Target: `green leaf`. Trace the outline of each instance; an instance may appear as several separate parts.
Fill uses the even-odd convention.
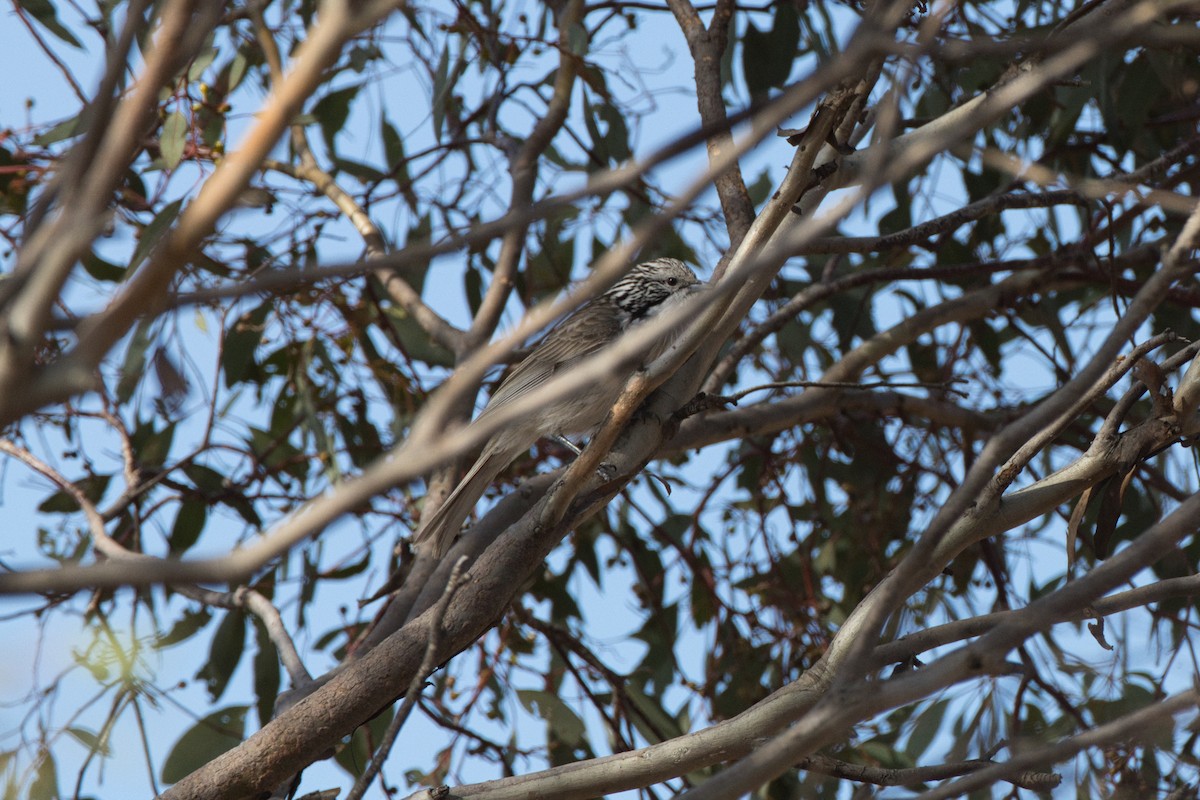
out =
[[[257,649],[253,660],[254,688],[256,699],[256,710],[261,725],[266,725],[273,717],[275,702],[281,683],[279,657],[277,649],[271,640],[265,626],[256,619],[254,627]]]
[[[583,743],[586,730],[582,721],[574,711],[566,705],[560,697],[550,692],[535,690],[517,690],[517,696],[521,703],[529,712],[537,715],[545,721],[548,729],[561,741],[573,747]]]
[[[383,181],[386,175],[377,168],[364,163],[339,157],[335,157],[333,161],[338,170],[342,171],[365,183],[371,183]]]
[[[945,713],[949,706],[949,700],[940,700],[933,703],[920,714],[906,744],[905,753],[914,762],[918,761],[928,748],[936,734],[940,730]]]
[[[39,511],[45,513],[77,513],[81,508],[72,495],[65,491],[57,491],[38,506]],[[106,490],[111,479],[112,475],[92,475],[73,482],[76,487],[81,490],[85,497],[94,504],[99,502]]]
[[[112,754],[107,742],[92,732],[86,729],[78,727],[69,727],[66,732],[78,741],[83,745],[91,752],[107,757]]]
[[[229,610],[214,635],[210,648],[209,659],[197,673],[195,678],[204,680],[212,701],[218,700],[225,690],[232,675],[240,662],[245,646],[246,621],[244,613],[239,610]]]
[[[227,389],[247,378],[254,361],[254,354],[264,334],[266,318],[274,306],[273,301],[266,301],[253,310],[242,315],[226,335],[222,349],[221,360]]]
[[[247,705],[230,707],[213,712],[198,722],[180,737],[171,750],[163,766],[161,777],[165,783],[175,783],[239,744],[244,739]]]
[[[29,788],[28,800],[57,800],[59,796],[57,784],[56,765],[53,757],[48,751],[40,752],[41,760],[37,767],[35,776]]]
[[[705,579],[713,576],[707,555],[702,550],[698,555],[697,572],[690,577],[690,606],[694,623],[698,626],[706,625],[713,620],[716,612],[714,600],[715,592]]]
[[[374,44],[368,43],[357,45],[352,48],[348,56],[348,61],[351,68],[356,72],[361,73],[365,71],[373,62],[385,58],[379,47]]]
[[[181,111],[177,110],[169,115],[163,124],[160,140],[160,150],[164,164],[168,170],[173,169],[181,162],[185,151],[190,127],[187,119]]]
[[[141,232],[138,243],[128,266],[129,271],[133,271],[141,264],[170,228],[179,214],[183,203],[183,197],[164,206]]]
[[[156,428],[154,421],[139,424],[130,438],[134,457],[139,468],[146,470],[157,471],[162,469],[169,454],[176,428],[176,423],[169,423],[160,430]]]
[[[336,135],[342,130],[349,116],[351,104],[362,85],[356,84],[348,87],[330,92],[322,97],[314,106],[311,113],[316,120],[320,127],[327,146],[332,153],[336,151],[334,144]]]
[[[633,636],[648,645],[646,654],[638,666],[637,673],[643,680],[643,686],[654,686],[660,694],[675,680],[677,663],[673,649],[678,639],[678,606],[673,603],[662,606],[661,612],[647,617],[645,624]],[[656,606],[662,602],[662,584],[653,587],[652,591],[657,595],[653,602]],[[664,575],[664,567],[658,561],[657,571],[644,573],[650,575]],[[639,562],[646,563],[646,559],[639,558]]]
[[[412,358],[430,365],[453,367],[455,363],[454,353],[430,339],[428,332],[403,310],[395,306],[388,306],[387,314],[399,338],[401,346],[406,354]]]
[[[155,641],[155,646],[161,649],[183,642],[205,627],[212,618],[212,613],[206,608],[202,607],[197,610],[185,610],[180,618],[175,622],[170,631],[157,637]]]
[[[0,213],[24,214],[27,206],[29,193],[41,180],[37,170],[23,168],[32,165],[32,159],[26,154],[17,155],[4,147],[0,147]]]
[[[403,175],[407,179],[406,156],[403,141],[395,127],[384,117],[381,121],[381,137],[383,144],[386,165],[394,170],[399,169],[404,170]]]
[[[135,329],[124,358],[116,391],[118,402],[124,404],[128,402],[146,372],[147,357],[146,352],[155,337],[153,333],[154,319],[143,319]]]
[[[224,89],[227,93],[233,91],[239,86],[247,71],[249,61],[245,53],[239,50],[225,69],[226,76]]]
[[[760,173],[757,179],[751,184],[747,188],[751,201],[755,207],[759,207],[770,195],[774,184],[769,170],[764,168]]]
[[[310,464],[302,451],[277,434],[250,427],[249,430],[250,436],[247,442],[248,447],[262,465],[277,473],[281,472],[302,480],[307,474]]]
[[[780,87],[785,84],[791,72],[792,65],[798,50],[800,31],[799,20],[794,6],[788,2],[776,3],[773,25],[770,31],[761,31],[749,22],[742,40],[742,59],[743,75],[752,97],[764,96],[771,87]]]
[[[585,123],[593,143],[592,153],[601,163],[589,162],[589,169],[597,170],[610,163],[627,161],[633,156],[629,143],[629,133],[623,112],[607,101],[596,105],[588,103],[585,97]],[[604,122],[603,133],[596,121]]]
[[[54,5],[48,0],[18,0],[18,5],[44,27],[60,39],[78,49],[84,49],[82,43],[59,21]]]
[[[84,268],[90,276],[98,280],[109,282],[119,282],[123,280],[126,274],[125,268],[112,263],[100,257],[92,250],[82,258]]]
[[[349,742],[339,749],[335,756],[336,762],[350,775],[356,777],[360,775],[368,762],[375,745],[379,743],[394,714],[393,706],[389,706],[364,725],[358,727],[351,736]]]
[[[585,56],[588,50],[589,39],[587,31],[582,24],[577,22],[570,25],[567,31],[567,46],[570,53],[580,57]]]
[[[440,141],[444,122],[447,98],[450,90],[448,85],[450,52],[448,43],[442,50],[433,78],[432,95],[432,119],[435,137]]]
[[[363,556],[357,561],[335,569],[324,571],[319,576],[326,580],[343,580],[361,574],[371,565],[372,557],[370,552],[364,552]]]
[[[45,147],[84,133],[86,129],[81,123],[80,117],[76,116],[58,123],[42,133],[35,136],[33,140],[34,144],[40,147]]]
[[[211,499],[225,492],[225,478],[222,474],[211,468],[202,464],[191,463],[184,466],[184,472],[197,488],[207,499]]]
[[[216,48],[209,48],[196,56],[189,65],[187,73],[187,79],[190,83],[201,79],[205,71],[214,61],[218,52]]]
[[[176,517],[168,539],[170,553],[174,556],[182,555],[196,543],[207,521],[207,504],[199,500],[189,499],[182,502]]]
[[[625,685],[625,693],[639,713],[629,715],[639,731],[649,742],[656,743],[680,736],[686,732],[680,729],[678,721],[657,702],[642,691],[632,680]]]
[[[999,376],[1002,371],[1002,363],[1001,340],[997,333],[986,320],[972,320],[967,326],[971,336],[971,340],[986,359],[993,376]]]
[[[832,324],[838,335],[839,347],[844,351],[849,349],[855,338],[867,339],[875,333],[872,310],[871,297],[872,289],[866,288],[840,293],[830,298],[829,303],[833,311]]]

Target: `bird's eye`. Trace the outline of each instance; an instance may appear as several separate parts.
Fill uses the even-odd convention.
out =
[[[669,277],[666,282],[670,286],[674,286],[678,283],[678,279],[674,277]]]

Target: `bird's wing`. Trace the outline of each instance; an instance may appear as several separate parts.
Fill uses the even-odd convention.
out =
[[[480,416],[494,411],[542,385],[552,377],[596,353],[615,340],[620,333],[619,326],[614,320],[612,324],[596,325],[594,319],[587,326],[588,330],[580,330],[579,317],[571,317],[550,332],[521,363],[516,366],[495,391]]]

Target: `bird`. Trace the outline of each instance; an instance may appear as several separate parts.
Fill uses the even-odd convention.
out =
[[[477,422],[536,390],[552,377],[570,368],[616,341],[624,333],[681,301],[702,286],[691,267],[675,258],[659,258],[638,264],[608,290],[587,303],[555,326],[499,385],[478,417]],[[412,536],[414,544],[430,543],[433,555],[439,558],[447,552],[470,512],[499,473],[543,437],[590,432],[602,423],[617,398],[628,376],[613,374],[571,395],[512,421],[488,440],[477,459],[445,501]],[[667,334],[648,351],[644,363],[649,363],[669,347],[675,336]]]

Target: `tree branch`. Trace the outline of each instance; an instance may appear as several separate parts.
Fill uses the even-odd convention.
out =
[[[796,766],[800,769],[840,778],[883,786],[908,786],[976,773],[995,764],[989,760],[975,760],[921,767],[901,768],[889,768],[849,763],[820,755],[814,755],[804,759]],[[1044,792],[1054,788],[1061,782],[1061,776],[1053,774],[1023,772],[1019,774],[1010,774],[1005,778],[1018,787]]]

